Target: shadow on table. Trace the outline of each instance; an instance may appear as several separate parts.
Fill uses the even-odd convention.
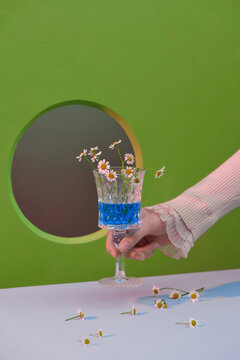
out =
[[[85,320],[94,320],[100,318],[97,316],[88,316],[83,319]]]
[[[110,334],[106,335],[103,335],[103,338],[107,338],[115,336],[115,334]]]
[[[199,302],[206,301],[209,299],[214,298],[220,298],[235,297],[240,296],[240,281],[238,282],[234,282],[221,285],[214,288],[207,289],[200,295]],[[190,301],[188,296],[183,297],[178,300],[174,300],[170,298],[168,294],[165,294],[161,295],[161,294],[158,296],[149,296],[143,297],[136,299],[137,303],[149,306],[153,306],[155,303],[156,299],[161,299],[165,300],[169,308],[170,308],[176,305],[180,305]]]

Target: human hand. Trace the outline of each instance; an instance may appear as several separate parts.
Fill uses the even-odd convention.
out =
[[[151,257],[156,249],[159,248],[159,245],[165,245],[169,243],[169,240],[166,232],[165,225],[158,217],[153,211],[143,208],[141,212],[142,218],[142,223],[141,227],[134,231],[129,233],[129,235],[122,240],[119,245],[118,250],[115,247],[112,240],[112,231],[108,231],[107,235],[106,244],[106,249],[112,256],[116,258],[119,254],[124,253],[125,257],[132,259],[141,260]]]

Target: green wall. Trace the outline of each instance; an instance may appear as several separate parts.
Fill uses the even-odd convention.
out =
[[[239,148],[240,129],[239,110],[240,53],[239,46],[240,24],[240,1],[210,0],[156,0],[148,1],[138,0],[115,2],[111,0],[73,0],[63,1],[3,0],[0,4],[0,137],[0,156],[1,166],[0,189],[1,230],[0,245],[0,287],[9,287],[94,280],[113,272],[114,260],[105,252],[105,238],[78,246],[57,244],[37,236],[20,220],[11,203],[7,183],[7,174],[11,149],[16,138],[23,128],[37,113],[54,104],[74,99],[87,100],[103,104],[117,112],[128,122],[137,137],[143,152],[144,164],[155,166],[166,164],[166,175],[156,184],[150,176],[146,176],[143,194],[143,206],[165,201],[174,197],[205,176]],[[142,276],[235,268],[239,267],[240,243],[240,233],[239,208],[224,217],[198,240],[186,260],[177,261],[167,257],[159,252],[145,262],[127,261],[127,273]]]

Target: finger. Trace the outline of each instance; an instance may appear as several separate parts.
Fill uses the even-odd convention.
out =
[[[108,231],[107,233],[106,242],[106,249],[109,254],[115,258],[117,258],[118,254],[118,252],[113,243],[112,238],[112,231]]]
[[[163,234],[164,230],[163,224],[161,221],[156,215],[152,213],[144,218],[142,222],[142,226],[138,229],[131,233],[124,239],[120,242],[118,250],[122,253],[126,253],[127,252],[137,244],[144,236],[162,232]]]
[[[152,243],[140,248],[135,248],[135,249],[131,251],[129,255],[131,259],[141,260],[139,261],[141,261],[146,259],[152,256],[154,252],[159,246],[160,245],[156,243]]]

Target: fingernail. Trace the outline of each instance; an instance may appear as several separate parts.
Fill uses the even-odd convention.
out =
[[[151,245],[152,250],[157,250],[155,249],[159,248],[159,244],[157,243],[153,243],[152,247]]]
[[[144,260],[144,255],[141,253],[139,253],[135,255],[135,259],[140,260]]]
[[[120,251],[122,252],[126,252],[128,249],[130,245],[128,241],[122,241],[124,242],[120,243],[119,248]]]

